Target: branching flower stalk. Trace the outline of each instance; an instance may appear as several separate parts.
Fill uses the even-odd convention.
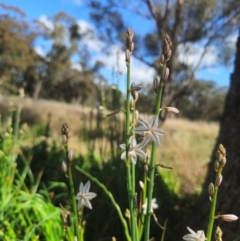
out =
[[[73,209],[73,220],[75,232],[78,241],[83,241],[83,236],[80,234],[81,230],[78,224],[78,214],[76,200],[73,182],[71,166],[72,166],[72,162],[73,154],[71,150],[69,150],[68,145],[68,141],[70,137],[70,129],[67,123],[63,123],[61,131],[62,131],[62,137],[63,143],[65,150],[67,161],[67,173],[69,182],[71,199],[71,205]]]
[[[163,53],[162,54],[160,58],[160,63],[161,67],[160,74],[160,82],[157,89],[157,96],[155,108],[155,115],[159,116],[160,112],[162,97],[163,87],[165,82],[168,78],[169,74],[169,70],[166,66],[167,61],[170,59],[171,55],[171,44],[172,44],[168,35],[166,35],[162,48]],[[145,220],[144,225],[144,241],[149,241],[150,231],[151,206],[151,204],[153,193],[154,180],[155,172],[155,163],[156,149],[156,145],[153,141],[152,143],[151,150],[151,154],[149,168],[149,181],[147,184],[147,208]]]

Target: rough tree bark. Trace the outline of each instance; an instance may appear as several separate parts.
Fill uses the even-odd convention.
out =
[[[191,211],[191,218],[190,216],[185,220],[184,225],[190,227],[195,230],[206,230],[208,219],[210,204],[208,193],[208,186],[210,182],[214,182],[215,178],[214,163],[216,159],[215,157],[215,153],[219,144],[223,144],[227,152],[227,163],[223,170],[223,180],[218,193],[218,203],[216,211],[217,213],[226,214],[235,214],[240,218],[240,30],[237,42],[237,48],[235,60],[234,71],[231,75],[230,80],[230,87],[226,98],[223,116],[220,125],[220,129],[219,133],[209,166],[206,181],[203,187],[203,193],[198,200],[194,211]],[[215,227],[212,234],[214,234],[216,226],[219,225],[223,232],[223,240],[228,241],[233,240],[233,238],[240,235],[240,220],[235,221],[230,223],[217,220],[215,222]],[[187,233],[186,228],[183,233]],[[212,239],[215,240],[214,235]]]

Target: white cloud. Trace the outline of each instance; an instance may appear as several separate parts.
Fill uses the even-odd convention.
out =
[[[102,41],[98,38],[95,28],[87,22],[82,20],[80,20],[77,22],[79,27],[79,32],[83,37],[81,40],[81,44],[84,44],[89,50],[97,52],[101,52],[103,45]]]
[[[75,69],[79,71],[82,71],[82,67],[79,63],[73,62],[71,64],[72,69]]]
[[[38,21],[42,23],[44,25],[50,30],[53,30],[54,28],[53,22],[50,20],[49,19],[46,15],[41,15],[38,19]]]
[[[127,70],[125,60],[125,54],[123,50],[119,46],[113,45],[108,47],[108,53],[104,53],[102,50],[105,44],[98,38],[97,32],[93,25],[83,20],[78,20],[77,23],[79,26],[79,32],[82,36],[79,47],[80,48],[83,46],[87,48],[91,52],[93,61],[99,60],[104,63],[104,67],[106,75],[106,78],[109,78],[113,69],[122,73],[125,75]],[[152,82],[155,72],[153,68],[151,68],[137,59],[133,57],[131,59],[131,82],[135,82],[137,84],[144,83],[148,83]],[[39,21],[46,25],[51,31],[54,27],[51,21],[43,14],[39,19]],[[46,55],[43,48],[40,46],[36,46],[35,49],[39,55],[44,56]],[[80,64],[75,61],[72,61],[72,68],[81,71],[82,68]],[[117,58],[119,58],[119,63],[117,63]],[[118,64],[118,69],[116,68]]]
[[[183,63],[194,66],[198,63],[202,55],[205,50],[204,48],[204,44],[198,43],[195,44],[187,43],[184,46],[183,44],[178,47],[179,57],[179,58]],[[204,66],[204,67],[214,71],[213,68],[216,68],[212,66],[215,66],[218,62],[218,50],[216,45],[209,45],[206,50],[206,53],[205,53],[200,67]],[[236,41],[237,41],[238,33],[236,32],[231,35],[227,36],[225,40],[227,45],[228,44],[230,48],[235,49]]]
[[[179,56],[179,60],[188,65],[196,66],[205,50],[204,47],[199,44],[192,44],[188,43],[184,45],[180,45],[178,48]],[[217,62],[217,57],[216,52],[217,54],[216,46],[215,46],[212,45],[207,47],[206,52],[203,57],[201,66],[209,66],[209,67],[213,65]]]
[[[46,56],[46,52],[44,50],[42,46],[35,46],[34,48],[38,55],[41,55],[39,56],[45,57]]]
[[[109,49],[110,54],[106,55],[102,55],[101,61],[104,63],[106,68],[110,71],[113,69],[122,73],[125,75],[127,70],[125,60],[125,54],[121,49],[120,47],[116,46],[110,46]],[[154,69],[143,63],[137,59],[132,56],[131,59],[131,82],[135,82],[137,84],[144,83],[148,83],[152,82],[155,73]],[[119,58],[118,64],[117,62],[117,58]],[[117,68],[118,65],[118,70]]]

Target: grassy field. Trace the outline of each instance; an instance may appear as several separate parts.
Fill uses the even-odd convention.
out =
[[[178,187],[177,191],[190,194],[199,192],[207,170],[207,165],[213,149],[218,132],[219,127],[218,123],[209,123],[201,121],[196,122],[192,122],[188,120],[173,118],[169,118],[162,127],[166,134],[161,139],[162,144],[157,153],[157,162],[173,167],[173,170],[163,170],[166,181],[173,186]],[[4,120],[4,112],[14,107],[19,102],[22,107],[21,122],[26,123],[30,126],[46,126],[48,123],[50,127],[51,138],[61,141],[61,135],[60,130],[63,122],[67,122],[71,127],[72,135],[70,144],[75,153],[87,154],[90,143],[85,143],[82,133],[87,130],[90,132],[97,129],[96,123],[97,115],[97,110],[72,104],[68,104],[42,100],[34,101],[30,99],[21,99],[17,98],[1,97],[0,104]],[[110,144],[103,133],[102,138],[95,138],[94,150],[100,156],[100,145],[105,144],[105,150],[107,153],[110,149]],[[111,119],[101,119],[101,124],[106,123],[111,124]],[[36,141],[35,135],[31,137],[29,142]],[[117,128],[123,128],[123,124],[119,123]],[[108,126],[102,127],[104,131],[108,131]],[[112,123],[114,129],[115,122]]]

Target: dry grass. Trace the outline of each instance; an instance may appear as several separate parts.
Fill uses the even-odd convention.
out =
[[[173,169],[169,172],[173,172],[176,182],[180,182],[182,187],[181,191],[185,193],[193,193],[200,188],[206,174],[207,167],[215,142],[218,132],[219,127],[217,123],[197,122],[193,122],[182,119],[172,119],[168,119],[162,127],[166,134],[162,138],[162,144],[157,153],[157,162],[173,167]],[[1,109],[2,111],[17,103],[21,103],[23,108],[21,117],[22,121],[32,124],[47,123],[49,120],[49,116],[51,116],[50,121],[51,132],[54,138],[59,139],[61,138],[60,129],[63,122],[68,122],[71,126],[72,132],[72,136],[70,145],[74,150],[83,154],[87,152],[87,147],[85,143],[81,142],[81,136],[78,135],[85,128],[89,129],[90,125],[95,125],[96,111],[76,105],[70,105],[62,103],[46,101],[42,100],[34,101],[30,99],[21,99],[17,98],[1,97],[0,102]],[[106,139],[96,141],[96,147],[97,147],[104,142],[107,143]]]
[[[187,120],[179,119],[169,119],[163,127],[166,134],[162,139],[162,145],[158,152],[160,157],[163,156],[163,161],[174,168],[173,171],[179,179],[182,185],[183,192],[188,193],[193,193],[199,189],[203,180],[205,177],[207,169],[207,165],[210,159],[215,142],[218,132],[219,126],[217,123],[197,122],[192,122]]]

